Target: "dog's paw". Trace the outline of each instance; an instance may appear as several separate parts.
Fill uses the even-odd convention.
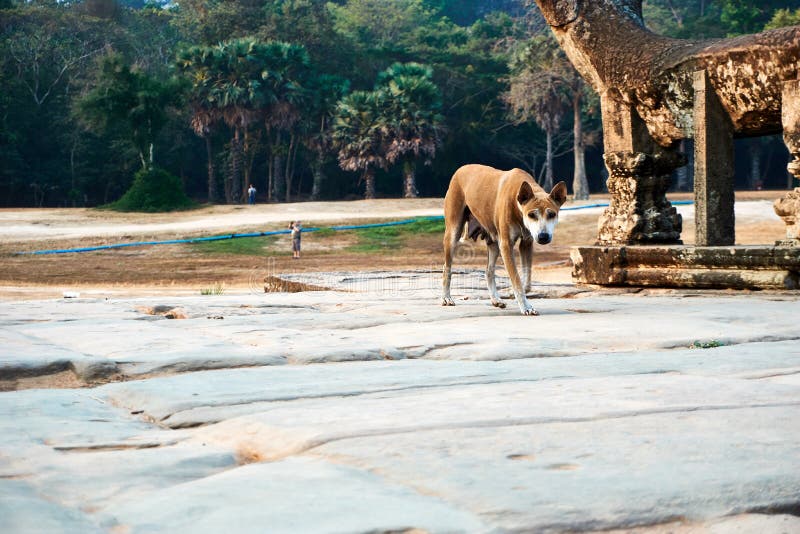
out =
[[[492,306],[502,309],[506,308],[506,304],[500,300],[498,299],[492,298],[491,301]]]
[[[538,316],[539,312],[535,310],[532,306],[528,305],[523,309],[521,311],[523,315],[528,316]]]
[[[442,306],[455,306],[455,304],[452,298],[453,297],[443,297],[441,302]]]

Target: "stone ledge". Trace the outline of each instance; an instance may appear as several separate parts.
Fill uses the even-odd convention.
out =
[[[691,246],[624,246],[618,247],[590,246],[572,248],[573,278],[577,283],[616,286],[649,286],[695,288],[766,289],[800,289],[800,247],[744,246],[697,247]]]

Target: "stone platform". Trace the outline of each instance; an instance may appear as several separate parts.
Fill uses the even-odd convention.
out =
[[[800,327],[796,316],[800,292],[768,291],[756,293],[615,288],[592,289],[536,283],[532,298],[541,316],[524,318],[517,310],[492,308],[480,272],[460,271],[454,281],[455,308],[439,305],[439,272],[297,273],[290,281],[317,291],[212,295],[0,301],[0,390],[0,432],[0,532],[5,533],[354,533],[430,533],[581,532],[614,529],[645,533],[800,532]]]
[[[577,283],[610,286],[643,286],[693,288],[752,289],[800,289],[800,247],[742,246],[694,247],[696,246],[593,246],[572,248],[571,255],[574,266],[573,277]]]

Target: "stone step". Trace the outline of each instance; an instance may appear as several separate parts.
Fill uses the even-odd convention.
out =
[[[591,246],[572,248],[571,255],[574,266],[573,277],[577,283],[618,286],[622,285],[697,288],[766,289],[800,289],[800,247],[744,246],[699,247],[689,246],[623,246],[619,247]]]

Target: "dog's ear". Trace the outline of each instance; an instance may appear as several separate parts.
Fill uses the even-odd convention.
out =
[[[567,187],[564,181],[560,181],[552,189],[550,194],[550,198],[559,206],[563,205],[566,201],[567,197]]]
[[[521,185],[517,196],[517,200],[519,204],[523,204],[527,202],[534,197],[533,190],[531,186],[527,181],[523,181]]]

